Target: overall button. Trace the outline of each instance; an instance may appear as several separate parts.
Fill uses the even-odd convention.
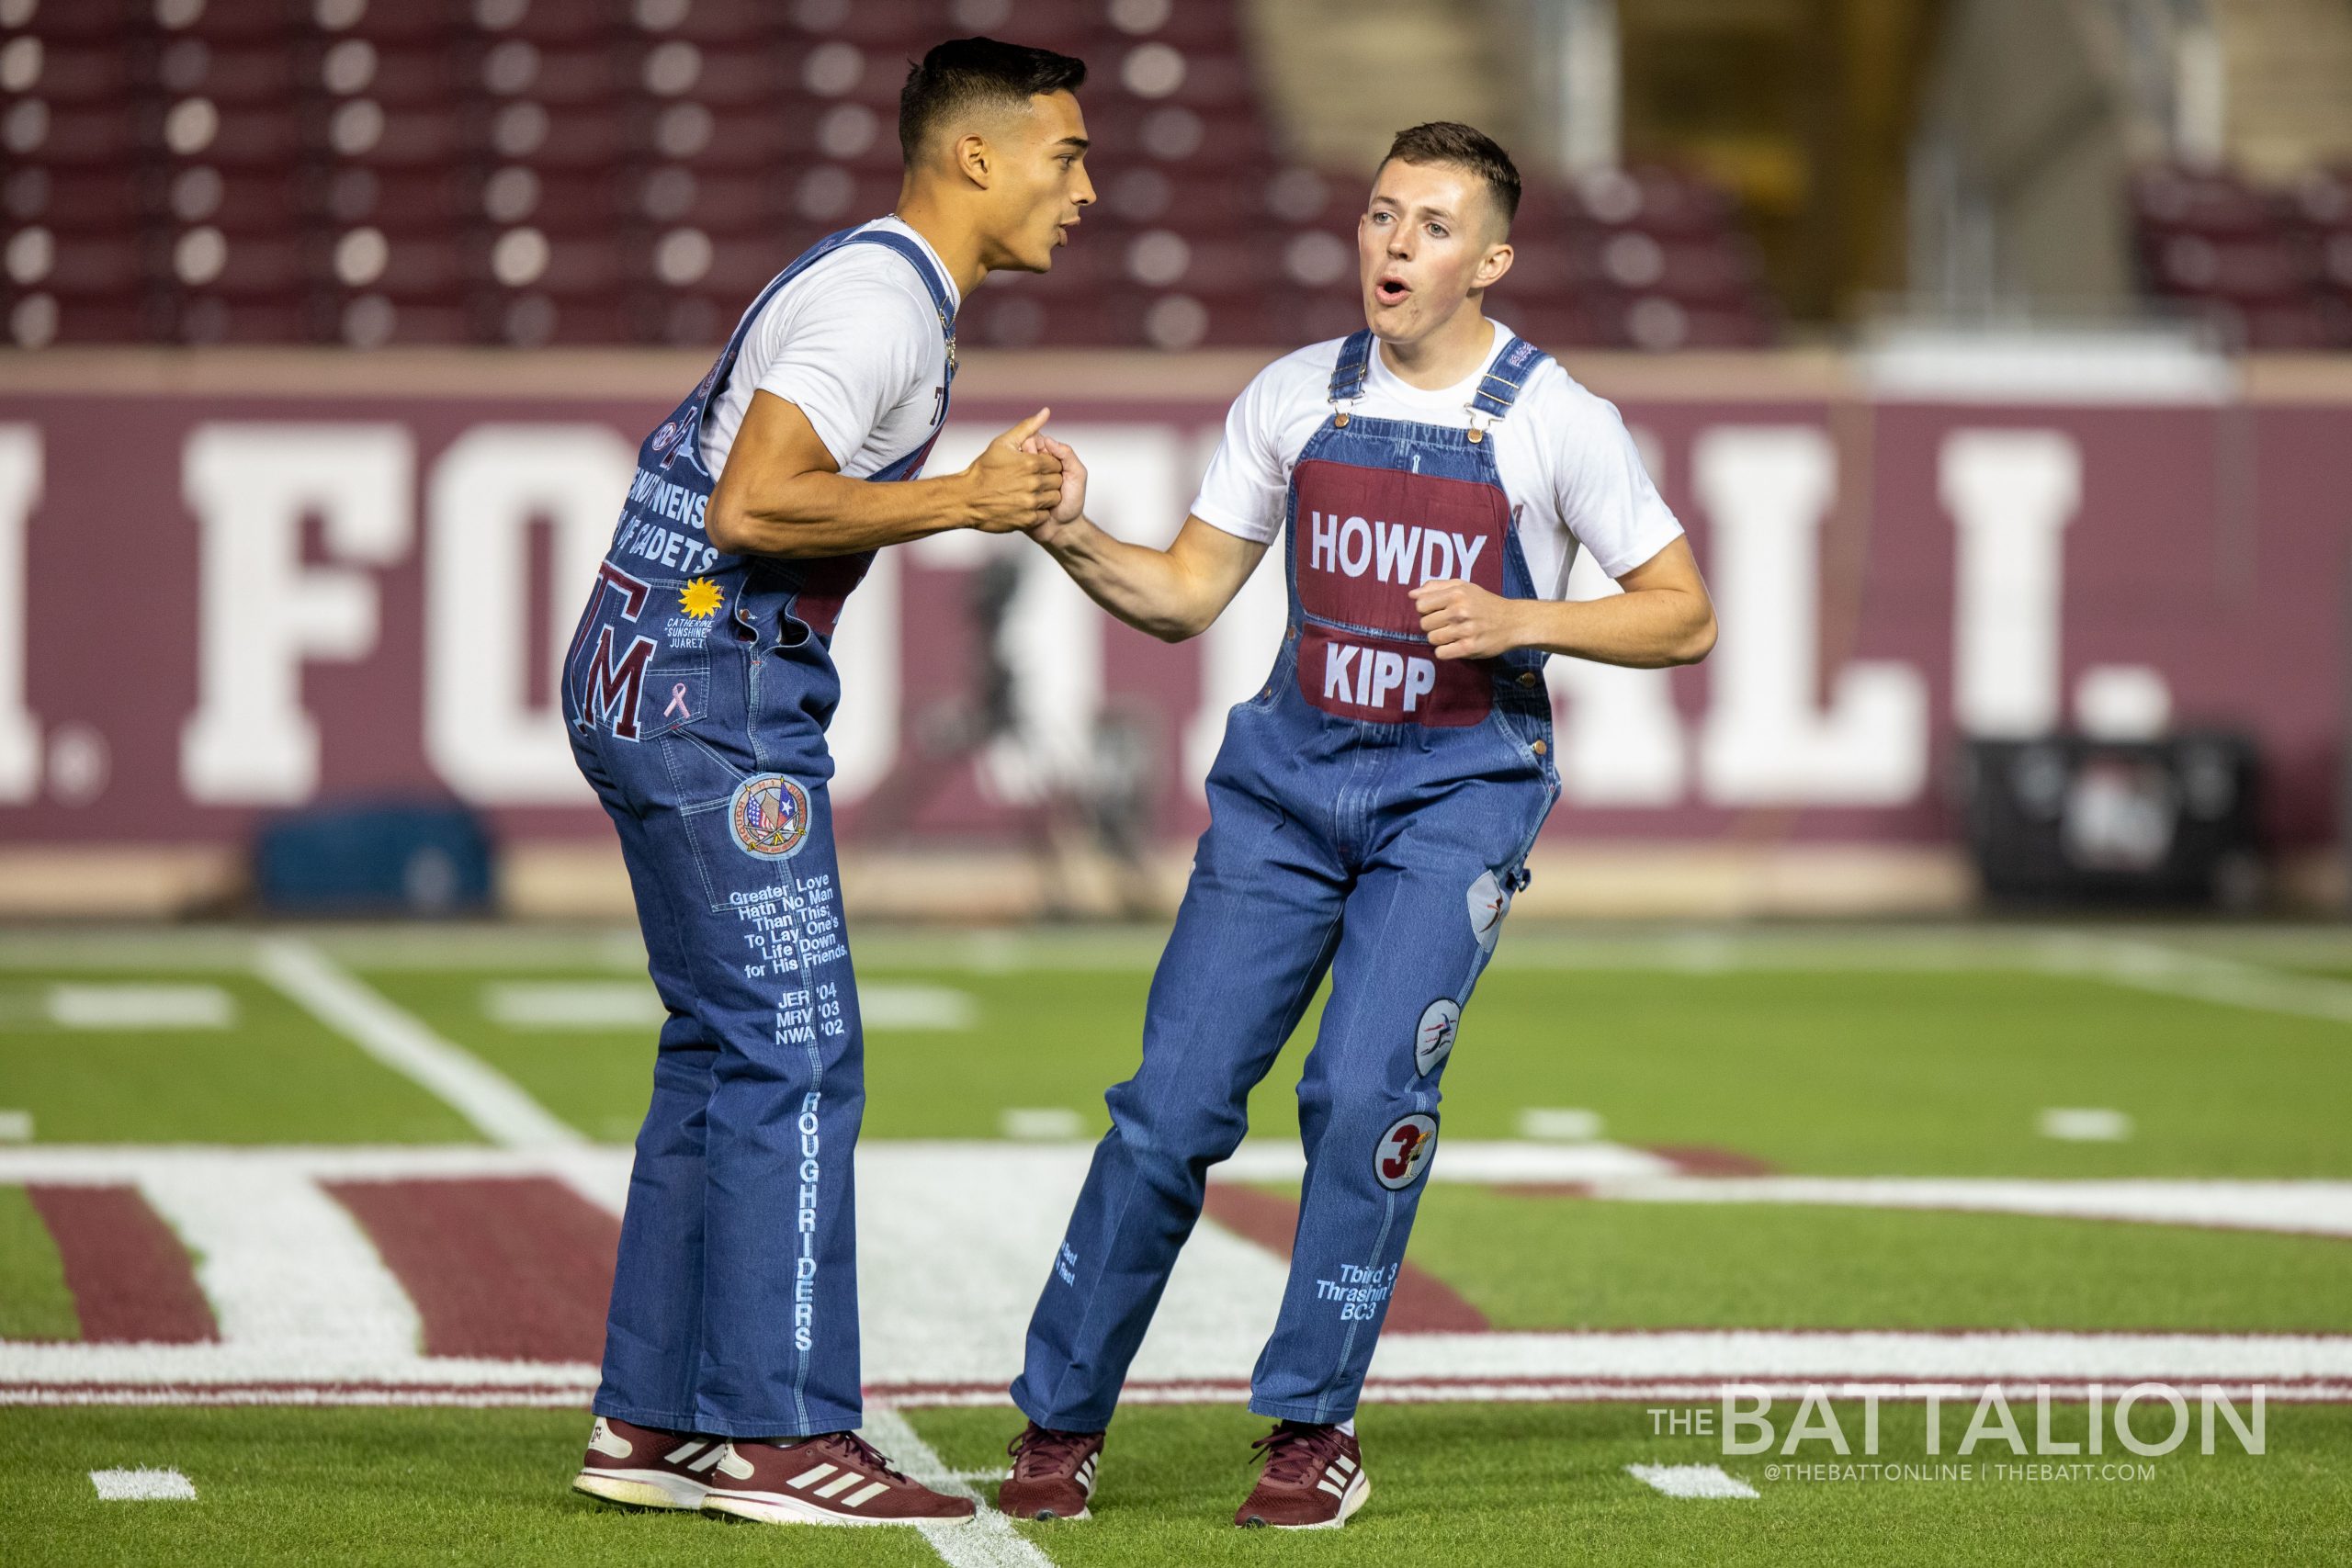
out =
[[[1539,739],[1532,742],[1532,749],[1534,754],[1540,757],[1545,755],[1548,750],[1546,742]]]
[[[1537,682],[1539,677],[1535,671],[1522,671],[1517,678],[1518,683],[1523,687],[1532,687]]]

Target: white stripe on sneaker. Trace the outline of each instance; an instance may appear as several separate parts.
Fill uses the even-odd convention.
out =
[[[830,1462],[823,1462],[791,1479],[786,1484],[795,1489],[803,1489],[834,1472],[837,1467]]]
[[[704,1446],[700,1440],[690,1440],[681,1445],[663,1457],[666,1461],[674,1464],[682,1463]]]
[[[713,1444],[709,1450],[699,1458],[693,1461],[684,1467],[691,1472],[698,1473],[706,1472],[715,1465],[726,1450],[726,1444]]]
[[[1352,1473],[1357,1468],[1355,1463],[1345,1456],[1345,1454],[1338,1457],[1335,1462],[1345,1472]]]
[[[818,1488],[812,1495],[818,1497],[831,1498],[865,1480],[861,1473],[852,1471],[844,1471],[839,1477]]]
[[[888,1483],[877,1481],[869,1483],[862,1489],[841,1499],[842,1506],[850,1508],[859,1507],[879,1494],[888,1490]]]
[[[1343,1495],[1343,1488],[1329,1479],[1318,1483],[1318,1489],[1326,1491],[1336,1496]]]

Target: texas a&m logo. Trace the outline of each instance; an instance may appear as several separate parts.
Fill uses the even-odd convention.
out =
[[[634,740],[639,739],[639,708],[648,662],[659,646],[653,638],[639,634],[616,656],[616,627],[610,622],[597,627],[595,640],[576,680],[582,716],[604,722],[617,738]],[[576,663],[600,599],[609,591],[618,595],[620,618],[634,624],[647,604],[650,585],[605,562],[598,564],[598,583],[571,654]]]

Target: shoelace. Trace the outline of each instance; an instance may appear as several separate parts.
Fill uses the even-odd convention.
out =
[[[1254,1441],[1251,1448],[1261,1452],[1264,1461],[1263,1480],[1281,1486],[1306,1486],[1319,1480],[1327,1467],[1340,1451],[1340,1436],[1338,1427],[1283,1421],[1266,1436]]]
[[[1007,1453],[1012,1460],[1014,1479],[1029,1480],[1077,1466],[1091,1435],[1056,1431],[1032,1424],[1008,1444]]]

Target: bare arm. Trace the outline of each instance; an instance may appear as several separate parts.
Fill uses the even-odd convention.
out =
[[[1050,453],[1020,450],[1048,415],[1044,410],[993,440],[971,466],[956,475],[880,484],[844,476],[798,406],[764,390],[754,392],[707,511],[706,526],[711,546],[726,553],[807,558],[848,554],[965,526],[1001,534],[1031,525],[1044,516],[1060,494],[1059,465]]]
[[[1231,601],[1264,553],[1266,543],[1243,539],[1193,516],[1186,519],[1174,541],[1163,551],[1118,540],[1082,516],[1086,471],[1072,450],[1050,438],[1038,437],[1035,444],[1060,461],[1061,500],[1048,518],[1028,531],[1098,604],[1124,622],[1164,641],[1182,641],[1204,631]]]
[[[1414,591],[1425,629],[1440,659],[1491,658],[1513,649],[1529,648],[1624,667],[1657,668],[1698,662],[1713,649],[1717,632],[1712,604],[1687,539],[1679,537],[1648,560],[1618,579],[1623,594],[1582,603],[1502,598],[1462,581],[1431,581]]]

